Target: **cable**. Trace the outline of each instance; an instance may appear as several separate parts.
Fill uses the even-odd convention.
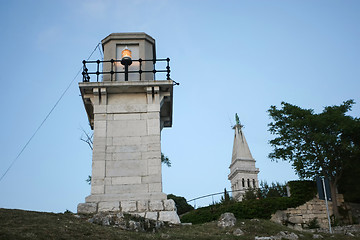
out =
[[[61,100],[65,94],[71,86],[82,70],[82,67],[81,67],[75,76],[70,82],[67,87],[63,92],[57,101],[51,109],[50,111],[41,123],[36,130],[32,135],[24,146],[16,157],[1,177],[0,179],[0,183],[2,180],[8,172],[12,167],[16,161],[20,156],[26,148],[37,133],[49,117],[58,104]],[[97,45],[90,55],[87,59],[88,61],[99,46],[100,44],[100,43],[97,44]]]

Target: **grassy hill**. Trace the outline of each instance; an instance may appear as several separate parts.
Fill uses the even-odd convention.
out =
[[[112,227],[105,227],[87,222],[88,217],[84,216],[78,217],[71,213],[58,214],[52,213],[25,211],[21,210],[0,209],[0,239],[3,240],[40,239],[123,239],[190,239],[219,239],[243,239],[254,240],[255,236],[270,236],[275,235],[282,231],[294,232],[300,236],[300,239],[313,239],[313,234],[305,232],[297,232],[271,222],[267,220],[238,220],[236,226],[232,228],[222,229],[217,227],[215,222],[208,223],[189,226],[176,226],[164,228],[154,233],[131,232]],[[342,235],[335,235],[332,239],[336,239],[343,240],[347,239],[360,240],[360,236],[353,237]],[[246,233],[242,236],[235,236],[231,233],[237,228],[239,228]],[[321,234],[325,239],[329,239],[331,235]]]

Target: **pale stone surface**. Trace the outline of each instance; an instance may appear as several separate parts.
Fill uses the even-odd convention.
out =
[[[173,81],[169,80],[159,81],[109,81],[109,76],[104,76],[103,82],[95,82],[79,83],[80,89],[91,127],[94,128],[93,170],[92,175],[93,179],[91,195],[86,198],[86,202],[98,204],[98,211],[113,211],[119,209],[123,211],[146,213],[150,218],[157,219],[160,211],[164,210],[163,200],[166,200],[166,196],[162,191],[161,158],[161,151],[160,134],[162,127],[172,127],[172,101]],[[116,44],[123,44],[129,41],[120,34],[104,43],[104,59],[116,59]],[[139,45],[139,55],[146,53],[146,56],[139,56],[144,59],[152,58],[147,53],[153,50],[151,43],[147,42],[143,45]],[[137,44],[145,39],[136,39],[137,33],[130,42]],[[172,211],[173,207],[171,203],[166,203],[166,210]],[[144,62],[144,67],[152,63]],[[144,77],[153,75],[144,73]],[[110,66],[103,66],[105,70]],[[146,45],[149,49],[143,49]]]
[[[77,208],[77,212],[79,213],[86,214],[96,213],[97,211],[97,204],[95,203],[82,203],[78,204]]]
[[[137,215],[141,217],[145,218],[145,216],[146,212],[139,212],[134,215]]]
[[[159,213],[159,218],[158,220],[166,222],[169,222],[175,224],[179,224],[181,223],[179,217],[175,211],[162,211],[160,212]]]
[[[158,220],[158,212],[146,212],[145,217],[146,218],[154,220]]]
[[[236,219],[233,213],[222,213],[217,223],[217,226],[220,227],[224,228],[229,227],[233,227],[236,223]]]
[[[121,201],[120,203],[121,211],[126,212],[136,212],[137,210],[137,205],[136,201]]]
[[[230,179],[232,191],[234,192],[233,197],[240,202],[245,194],[246,189],[251,188],[259,188],[258,177],[259,169],[255,167],[255,160],[252,156],[248,145],[246,139],[242,130],[242,126],[237,125],[234,127],[235,133],[233,147],[232,157],[232,161],[230,165],[230,173],[228,176],[229,181]]]
[[[128,184],[126,185],[115,185],[105,186],[105,194],[120,194],[125,192],[128,193],[147,193],[148,191],[148,185],[144,184]]]
[[[128,177],[113,177],[112,179],[112,183],[113,185],[128,184],[141,184],[141,180],[142,180],[140,176],[132,176]]]
[[[244,235],[244,232],[239,228],[238,228],[234,230],[233,233],[234,236],[240,236]]]
[[[141,201],[137,201],[137,210],[140,212],[144,212],[148,211],[148,200],[139,200]]]
[[[102,185],[92,185],[91,188],[91,194],[97,195],[98,194],[104,194],[105,192],[104,187],[106,186]]]
[[[93,161],[92,166],[92,177],[96,178],[100,177],[104,178],[105,176],[105,161]]]
[[[154,200],[156,201],[150,201],[149,204],[149,210],[152,211],[162,211],[164,210],[163,201],[158,201]]]
[[[296,208],[290,208],[286,210],[282,211],[278,211],[271,216],[271,220],[278,223],[282,223],[287,222],[292,223],[288,226],[295,226],[292,228],[300,230],[303,228],[300,226],[307,226],[311,220],[316,218],[321,228],[328,228],[328,222],[325,201],[315,198]],[[331,216],[333,213],[331,204],[329,204],[329,210]]]
[[[176,207],[175,203],[173,199],[168,199],[163,201],[164,203],[164,210],[167,211],[176,211]]]
[[[119,202],[99,202],[98,205],[98,210],[99,212],[116,211],[120,211],[119,204]]]

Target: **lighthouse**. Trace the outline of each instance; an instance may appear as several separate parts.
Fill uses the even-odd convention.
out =
[[[78,84],[90,126],[94,130],[93,143],[91,194],[85,198],[85,202],[78,205],[78,213],[121,212],[136,214],[151,219],[179,223],[179,218],[176,213],[175,203],[171,200],[167,200],[166,194],[162,192],[161,155],[161,132],[163,128],[170,128],[172,124],[173,98],[173,87],[175,82],[170,78],[170,58],[156,59],[155,39],[145,33],[113,33],[102,40],[104,60],[88,61],[83,61],[83,81]]]

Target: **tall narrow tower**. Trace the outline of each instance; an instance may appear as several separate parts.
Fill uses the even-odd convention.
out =
[[[135,213],[150,219],[168,221],[175,223],[179,222],[174,203],[162,191],[161,156],[161,130],[165,127],[172,127],[173,82],[170,78],[170,72],[169,59],[156,59],[155,40],[145,33],[114,33],[101,40],[104,54],[104,61],[84,61],[83,82],[79,83],[80,90],[91,128],[94,129],[91,189],[91,195],[86,198],[85,203],[78,204],[78,213],[91,213],[113,211],[120,211],[130,213]],[[160,72],[165,79],[156,80],[155,75]],[[163,63],[162,69],[156,69],[156,63]]]
[[[259,184],[258,181],[258,177],[259,169],[255,167],[255,160],[252,156],[242,129],[243,126],[238,122],[234,127],[235,133],[234,137],[232,157],[232,161],[230,165],[230,173],[228,177],[231,183],[231,187],[233,192],[233,198],[238,201],[242,200],[245,194],[245,191],[250,188],[258,188]]]

